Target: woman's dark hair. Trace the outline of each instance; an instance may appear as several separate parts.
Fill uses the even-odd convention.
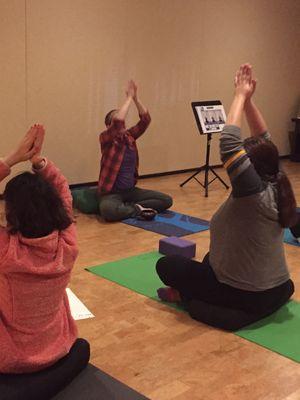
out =
[[[115,109],[113,110],[112,110],[106,114],[108,115],[105,116],[105,125],[108,126],[111,124],[113,115],[116,111],[119,111]]]
[[[260,137],[249,137],[244,142],[244,146],[251,161],[260,177],[265,181],[273,182],[277,184],[278,198],[277,202],[279,215],[279,222],[282,227],[292,227],[297,221],[296,202],[293,190],[290,181],[284,172],[280,170],[279,159],[279,153],[277,147],[269,140],[264,139]]]
[[[36,238],[45,236],[51,233],[55,230],[65,230],[72,222],[64,207],[62,200],[53,186],[36,173],[25,172],[12,179],[7,183],[4,193],[5,207],[7,224],[9,231],[13,234],[20,232],[24,237],[31,238]]]

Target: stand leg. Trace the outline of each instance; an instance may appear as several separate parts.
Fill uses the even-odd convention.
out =
[[[211,133],[210,132],[207,136],[206,157],[206,161],[205,165],[201,166],[196,172],[183,182],[180,185],[180,187],[184,186],[187,183],[192,179],[194,178],[205,190],[205,197],[208,197],[208,187],[210,183],[211,183],[216,179],[217,179],[228,189],[229,187],[223,179],[214,171],[212,167],[209,166],[210,154]],[[199,173],[203,171],[204,169],[205,174],[204,179],[204,183],[202,186],[202,184],[196,177]],[[214,174],[215,178],[211,181],[209,183],[208,177],[209,179],[209,171],[210,171]]]
[[[210,170],[215,176],[226,188],[227,189],[229,189],[229,187],[223,179],[216,173],[212,167],[209,167]]]
[[[196,172],[183,182],[180,185],[180,187],[182,187],[188,182],[192,179],[196,177],[195,176],[201,172],[202,172],[205,167],[206,166],[203,166],[199,168]]]
[[[211,136],[210,132],[207,136],[207,142],[206,155],[205,172],[205,179],[204,183],[205,191],[205,197],[208,197],[208,184],[209,186],[208,178],[209,168],[210,150]]]
[[[209,168],[205,168],[205,178],[204,183],[205,193],[205,197],[208,197],[208,188],[209,184],[208,179]]]

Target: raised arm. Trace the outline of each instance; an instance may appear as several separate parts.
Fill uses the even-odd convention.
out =
[[[248,98],[246,99],[244,108],[247,121],[251,132],[251,136],[255,137],[258,136],[265,135],[268,131],[267,125],[260,111],[254,102],[253,95],[256,89],[257,80],[252,78],[251,91]],[[245,64],[245,70],[252,75],[252,69],[249,64]],[[269,133],[267,136],[270,137]]]
[[[133,100],[140,116],[141,115],[148,113],[148,111],[144,105],[142,104],[138,98],[137,91],[137,86],[135,82],[133,81],[131,81],[133,86],[134,91]]]
[[[252,67],[248,64],[242,64],[237,72],[234,80],[235,88],[235,94],[227,117],[226,124],[229,125],[235,125],[241,128],[242,116],[246,103],[250,101],[256,87],[256,81],[252,77]]]
[[[56,190],[63,203],[64,207],[68,214],[71,218],[73,217],[72,204],[72,197],[67,180],[58,168],[51,161],[41,157],[41,158],[32,164],[33,170],[36,173],[40,175],[53,186]]]
[[[43,127],[39,126],[38,130],[38,134],[36,139],[35,144],[36,151],[34,156],[30,159],[32,166],[34,172],[40,175],[52,185],[57,191],[69,216],[71,217],[73,216],[72,207],[72,197],[67,180],[61,172],[52,162],[41,156],[41,152],[44,139],[45,132]]]
[[[129,109],[133,99],[132,96],[128,95],[125,101],[122,105],[119,110],[116,111],[116,113],[113,118],[113,122],[115,120],[122,121],[124,122],[128,113]]]
[[[1,160],[0,161],[0,181],[1,181],[10,174],[11,167],[12,167],[20,162],[29,160],[37,152],[37,148],[35,143],[38,133],[38,129],[39,125],[33,125],[22,139],[15,149]]]
[[[247,121],[250,129],[251,135],[252,136],[254,137],[264,135],[268,130],[266,123],[261,113],[258,108],[255,104],[251,97],[250,99],[245,102],[245,112]]]
[[[255,170],[244,148],[241,136],[241,125],[244,108],[245,103],[253,91],[253,86],[251,70],[249,70],[247,63],[240,67],[235,79],[235,94],[227,118],[226,124],[222,132],[220,140],[220,151],[221,159],[226,169],[232,184],[233,192],[233,197],[242,197],[257,193],[263,190],[263,184],[260,177]]]
[[[35,142],[38,130],[38,125],[33,125],[22,139],[16,148],[8,155],[3,158],[0,162],[0,181],[1,181],[10,174],[11,168],[12,167],[20,162],[29,160],[36,152]],[[8,248],[9,236],[7,230],[1,226],[0,231],[0,258],[2,258],[6,252]]]
[[[149,125],[151,121],[151,118],[149,113],[146,107],[142,104],[138,98],[137,93],[137,85],[132,81],[134,88],[134,93],[133,100],[139,114],[140,119],[138,123],[134,126],[129,129],[129,131],[134,138],[136,139],[140,137],[145,131]]]
[[[4,160],[3,158],[1,161],[0,159],[0,182],[4,179],[9,175],[11,170],[9,166]]]
[[[129,81],[127,86],[126,93],[126,99],[122,105],[115,113],[112,118],[111,124],[107,128],[100,136],[100,141],[101,147],[105,147],[106,145],[111,143],[114,139],[116,135],[118,135],[121,131],[125,129],[125,120],[134,97],[135,90],[133,81]]]
[[[33,125],[22,139],[18,145],[10,154],[3,158],[3,162],[9,169],[20,162],[29,160],[32,157],[37,153],[38,149],[37,150],[36,140],[39,130],[40,125]]]

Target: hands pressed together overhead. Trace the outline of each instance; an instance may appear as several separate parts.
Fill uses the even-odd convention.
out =
[[[36,124],[31,127],[11,154],[4,158],[4,160],[9,167],[21,162],[30,160],[34,164],[38,163],[42,159],[40,155],[44,139],[45,131],[43,125]]]
[[[36,136],[34,143],[34,147],[35,151],[33,156],[30,159],[30,160],[34,167],[40,166],[39,165],[43,159],[43,158],[41,155],[42,148],[44,140],[45,132],[45,130],[43,126],[41,125],[37,125],[37,129]]]
[[[136,83],[132,80],[131,79],[128,83],[126,91],[126,95],[127,97],[131,97],[134,100],[138,99],[137,98],[137,87]]]
[[[43,125],[35,124],[28,131],[14,151],[8,156],[4,158],[4,160],[8,166],[12,166],[20,162],[30,160],[34,166],[38,166],[38,164],[42,162],[41,151],[44,139],[45,131]],[[243,97],[245,100],[249,100],[255,92],[257,80],[252,77],[252,66],[247,63],[241,65],[234,78],[235,91],[235,95]],[[145,112],[145,108],[137,101],[137,85],[133,80],[129,80],[126,90],[126,96],[136,102],[140,113]]]
[[[227,116],[227,125],[235,125],[241,128],[242,115],[245,110],[248,122],[250,126],[251,130],[257,131],[257,130],[261,131],[262,125],[263,120],[258,111],[256,107],[251,99],[255,91],[257,82],[253,75],[252,66],[248,63],[246,63],[241,65],[236,73],[234,80],[235,92],[234,98],[231,105],[229,112]]]
[[[253,78],[252,73],[252,67],[250,64],[246,63],[247,64],[242,64],[239,69],[236,73],[234,80],[235,89],[235,93],[236,95],[240,95],[246,98],[247,100],[251,98],[255,91],[257,81]]]

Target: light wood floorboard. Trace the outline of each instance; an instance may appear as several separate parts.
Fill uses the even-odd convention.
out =
[[[80,333],[92,343],[92,361],[96,366],[154,400],[300,400],[300,365],[290,360],[247,341],[232,334],[219,331],[194,321],[185,314],[176,311],[124,288],[84,271],[84,267],[118,259],[157,249],[160,235],[120,223],[107,224],[93,216],[83,215],[77,212],[77,223],[79,238],[80,254],[74,270],[71,287],[92,311],[97,318],[78,322]],[[170,176],[140,180],[139,186],[169,193],[174,199],[173,210],[206,219],[210,219],[212,215],[229,194],[219,181],[212,182],[209,192],[209,197],[205,199],[203,190],[196,181],[192,181],[182,188],[178,185],[191,174],[180,174]],[[292,277],[296,285],[295,299],[300,300],[300,249],[289,245],[285,245],[288,262]],[[299,206],[300,204],[300,164],[283,161],[284,166],[292,182]],[[209,230],[187,237],[197,243],[197,259],[201,260],[206,253],[209,245]],[[228,181],[224,170],[219,169],[218,173]]]
[[[94,314],[95,318],[78,322],[80,335],[90,341],[92,350],[91,363],[153,400],[300,400],[300,365],[290,360],[229,333],[222,332],[194,321],[185,314],[174,310],[92,274],[84,270],[85,267],[139,254],[157,249],[160,235],[120,223],[105,223],[94,216],[84,215],[75,211],[79,240],[80,254],[75,266],[70,287]],[[191,174],[180,174],[170,176],[140,180],[139,186],[169,193],[174,199],[173,210],[202,218],[209,219],[230,193],[217,181],[213,182],[209,190],[209,197],[205,199],[203,190],[196,181],[192,181],[182,188],[178,185]],[[286,253],[292,277],[296,285],[295,299],[300,300],[300,249],[286,244]],[[284,165],[293,184],[297,199],[300,206],[300,164],[284,161]],[[209,230],[187,237],[197,243],[197,259],[201,260],[208,250],[209,242]],[[218,173],[228,181],[224,170],[219,169]]]

